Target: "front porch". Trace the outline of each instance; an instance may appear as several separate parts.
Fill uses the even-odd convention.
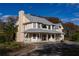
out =
[[[55,34],[42,33],[26,33],[25,36],[25,41],[23,42],[51,42],[52,41],[53,42],[60,41],[62,37],[61,38],[61,34],[56,33],[58,34],[54,33]]]

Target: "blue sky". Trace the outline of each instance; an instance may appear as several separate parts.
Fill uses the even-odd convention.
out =
[[[0,16],[2,17],[3,16],[14,15],[18,15],[18,11],[20,10],[24,10],[27,15],[28,13],[31,14],[43,16],[47,16],[56,17],[60,18],[63,22],[72,22],[79,25],[79,4],[73,3],[69,4],[69,3],[64,4],[66,3],[61,4],[63,3],[54,3],[56,4],[52,3],[36,3],[38,4],[34,3],[10,3],[4,4],[6,3],[2,4],[4,3],[0,3]]]

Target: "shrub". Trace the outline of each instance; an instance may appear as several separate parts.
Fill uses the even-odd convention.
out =
[[[79,32],[75,33],[72,35],[72,41],[79,41]]]

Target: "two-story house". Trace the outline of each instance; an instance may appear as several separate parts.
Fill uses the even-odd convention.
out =
[[[16,24],[18,28],[18,30],[16,36],[16,41],[19,42],[29,43],[32,42],[45,42],[43,41],[48,42],[54,42],[64,40],[64,35],[62,31],[63,28],[61,24],[54,24],[50,22],[45,18],[31,15],[29,14],[25,14],[24,11],[20,10],[22,11],[19,11],[19,18],[17,22],[16,23]]]

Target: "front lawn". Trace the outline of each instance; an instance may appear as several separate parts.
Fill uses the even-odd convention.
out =
[[[8,55],[9,52],[12,52],[17,51],[25,47],[21,44],[16,42],[6,42],[4,43],[0,43],[0,55]]]

